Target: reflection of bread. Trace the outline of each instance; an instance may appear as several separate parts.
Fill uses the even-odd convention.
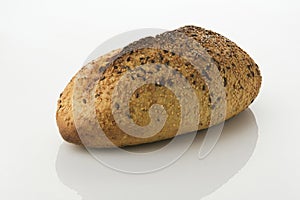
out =
[[[93,108],[89,109],[84,107],[80,110],[72,108],[73,88],[75,92],[78,88],[74,88],[75,76],[67,86],[59,100],[57,114],[57,123],[61,134],[66,141],[77,144],[83,143],[88,146],[95,147],[112,146],[94,131],[98,122],[108,138],[117,146],[123,146],[147,143],[174,137],[178,130],[181,121],[185,116],[181,116],[181,106],[176,97],[165,85],[176,84],[176,80],[171,79],[169,74],[165,74],[164,78],[159,80],[157,84],[146,84],[135,91],[129,103],[130,114],[127,116],[140,126],[145,126],[150,123],[149,110],[153,104],[162,104],[168,115],[163,128],[156,135],[146,138],[139,138],[124,133],[118,126],[112,114],[113,110],[123,109],[116,105],[112,105],[112,98],[113,92],[121,78],[125,73],[142,65],[146,66],[141,77],[132,77],[146,79],[149,75],[160,69],[161,65],[167,65],[184,76],[194,90],[199,102],[199,130],[207,128],[237,114],[246,109],[258,94],[261,83],[261,76],[257,65],[241,48],[226,38],[216,33],[192,26],[187,26],[173,31],[164,33],[154,38],[150,37],[142,39],[129,45],[123,49],[112,52],[94,61],[83,68],[79,73],[84,76],[90,76],[87,80],[79,77],[77,81],[82,85],[87,86],[94,82],[95,87],[85,87],[84,93],[74,98],[83,104],[95,100],[96,119],[93,119]],[[199,63],[200,70],[196,70],[190,60],[194,56],[193,52],[200,45],[203,49],[196,52],[204,61]],[[98,82],[96,76],[99,69],[103,69],[107,65],[106,69]],[[226,115],[222,116],[222,104],[226,99]],[[187,39],[191,41],[191,45],[178,45],[180,41],[184,44]],[[76,129],[74,124],[73,111],[78,113],[76,117]],[[212,119],[213,109],[217,112],[216,118]],[[191,131],[186,123],[180,125],[187,127],[183,130]],[[219,79],[222,83],[222,87],[213,87],[218,84]],[[224,87],[224,95],[221,94]],[[132,86],[129,82],[128,87]]]

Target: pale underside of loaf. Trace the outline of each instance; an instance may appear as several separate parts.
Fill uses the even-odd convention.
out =
[[[145,81],[153,74],[158,73],[166,66],[173,69],[184,77],[195,92],[199,105],[197,112],[199,116],[197,130],[201,130],[219,123],[236,115],[248,107],[257,96],[261,85],[261,77],[258,67],[248,54],[228,39],[216,33],[194,26],[186,26],[173,31],[164,33],[155,37],[144,38],[129,45],[122,49],[117,50],[100,57],[82,68],[80,72],[75,75],[62,93],[58,103],[57,122],[61,135],[66,141],[76,144],[83,144],[89,147],[105,147],[134,145],[158,141],[174,137],[178,132],[179,126],[186,127],[179,134],[193,131],[188,124],[181,124],[182,119],[190,116],[183,116],[180,103],[172,91],[167,86],[178,84],[178,80],[168,74],[163,74],[163,78],[152,84],[146,84],[134,91],[129,103],[129,113],[124,121],[130,121],[142,127],[150,123],[149,111],[154,104],[163,105],[167,115],[166,121],[162,129],[150,137],[136,137],[126,133],[118,126],[114,114],[123,111],[119,104],[113,103],[113,98],[121,97],[121,91],[114,92],[121,80],[125,83],[128,88],[134,87],[131,79]],[[97,135],[97,127],[101,127],[105,135]],[[193,59],[195,54],[199,54],[202,59]],[[184,88],[177,86],[178,91],[184,93]],[[137,71],[131,76],[127,76],[130,71]],[[197,69],[191,59],[199,65]],[[139,66],[144,66],[144,68],[137,70]],[[191,41],[186,46],[186,40]]]

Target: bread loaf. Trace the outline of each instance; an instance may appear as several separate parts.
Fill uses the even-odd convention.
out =
[[[82,68],[72,79],[59,98],[56,117],[60,133],[66,141],[76,144],[83,144],[89,147],[106,147],[135,145],[163,140],[192,131],[205,129],[230,118],[244,110],[251,104],[258,94],[262,79],[257,65],[248,54],[231,41],[217,33],[193,26],[186,26],[170,32],[166,32],[155,37],[148,37],[132,43],[122,49],[116,50],[98,58]],[[162,105],[163,107],[153,107],[153,105]],[[99,134],[100,129],[105,134]],[[142,129],[146,127],[151,129]]]

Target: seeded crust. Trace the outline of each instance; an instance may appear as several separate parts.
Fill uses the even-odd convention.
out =
[[[121,51],[121,49],[119,49],[102,56],[83,67],[70,81],[64,90],[60,95],[60,97],[58,101],[58,105],[56,115],[56,119],[59,131],[64,140],[71,143],[76,144],[82,144],[81,140],[77,132],[74,120],[73,110],[73,99],[75,84],[80,85],[80,84],[77,78],[79,74],[89,76],[98,74],[109,62],[110,59]],[[81,97],[79,97],[81,102],[84,103],[88,100]],[[94,88],[88,88],[85,92],[92,92]],[[90,78],[88,81],[93,83],[93,79]],[[87,97],[89,96],[85,95]]]
[[[58,102],[57,122],[61,135],[66,141],[76,144],[83,144],[89,147],[109,147],[113,145],[100,135],[95,134],[95,127],[100,125],[109,140],[116,146],[123,146],[134,145],[158,141],[174,137],[180,126],[184,127],[180,134],[194,131],[188,123],[180,123],[182,116],[180,104],[171,90],[163,85],[178,85],[177,80],[173,80],[171,74],[166,74],[156,84],[146,84],[136,90],[130,99],[128,119],[140,126],[145,126],[150,123],[149,111],[152,105],[157,104],[163,105],[168,115],[164,126],[156,135],[146,138],[129,135],[119,128],[112,114],[122,111],[119,105],[112,102],[113,96],[118,93],[112,93],[124,75],[142,65],[147,66],[141,72],[142,76],[132,76],[131,79],[144,79],[161,70],[162,65],[169,66],[187,79],[199,100],[199,119],[198,130],[202,130],[228,119],[236,115],[247,108],[254,100],[258,94],[262,79],[257,64],[251,59],[249,55],[234,43],[217,33],[193,26],[186,26],[170,32],[164,33],[155,37],[148,37],[132,43],[121,50],[116,51],[104,56],[84,67],[79,73],[84,74],[86,68],[92,69],[88,73],[97,74],[100,66],[107,66],[99,81],[95,80],[94,86],[85,90],[86,94],[76,97],[79,102],[94,101],[95,105],[94,112],[84,108],[76,117],[81,119],[76,121],[75,129],[72,102],[75,75],[62,94]],[[190,60],[197,55],[202,59],[196,59],[196,64],[200,66],[198,71]],[[125,80],[129,88],[133,87],[130,79]],[[192,41],[191,44],[185,45],[187,39]],[[84,85],[94,80],[87,80]],[[91,120],[91,115],[96,118]],[[221,102],[225,103],[226,108]],[[225,113],[221,111],[225,109]]]

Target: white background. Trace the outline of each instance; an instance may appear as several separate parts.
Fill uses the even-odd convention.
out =
[[[0,177],[0,187],[1,199],[120,199],[184,199],[224,200],[277,199],[300,199],[300,138],[299,129],[300,95],[299,60],[300,44],[299,1],[263,1],[257,0],[247,1],[169,1],[156,0],[148,1],[80,1],[0,0],[0,59],[1,73],[0,86],[2,94],[0,101],[1,114]],[[260,67],[263,78],[263,84],[259,96],[246,112],[229,121],[220,141],[210,156],[205,160],[197,160],[197,151],[201,135],[189,151],[176,163],[170,167],[156,173],[144,175],[133,175],[116,172],[97,163],[83,149],[64,143],[58,132],[55,121],[56,102],[59,94],[90,53],[100,44],[113,36],[129,30],[141,28],[159,28],[171,30],[187,24],[192,24],[213,30],[231,39],[250,54]]]

